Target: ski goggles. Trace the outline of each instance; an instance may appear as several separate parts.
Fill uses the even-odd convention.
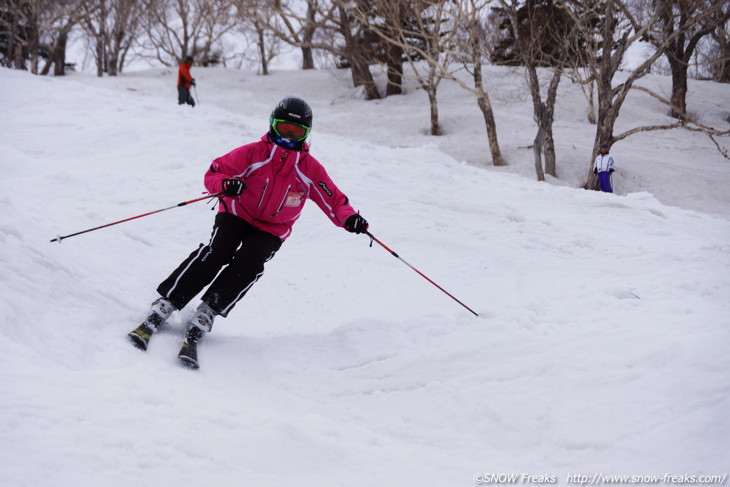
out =
[[[276,134],[282,137],[301,141],[307,138],[310,132],[311,127],[286,120],[280,119],[271,119],[271,126]]]

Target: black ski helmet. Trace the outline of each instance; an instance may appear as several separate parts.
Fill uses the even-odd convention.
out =
[[[311,128],[313,117],[311,107],[302,99],[294,97],[287,97],[279,102],[270,115],[270,128],[273,132],[272,124],[275,119],[284,120],[302,125]]]

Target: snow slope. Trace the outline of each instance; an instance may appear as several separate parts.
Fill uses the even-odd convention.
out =
[[[0,207],[0,483],[10,486],[244,485],[263,486],[473,486],[476,473],[552,474],[563,485],[571,474],[725,474],[730,464],[730,354],[730,227],[727,191],[730,168],[701,137],[682,133],[660,136],[667,182],[644,176],[652,171],[629,166],[619,196],[572,189],[570,179],[582,174],[586,155],[564,157],[567,182],[537,183],[530,178],[531,152],[514,148],[534,130],[517,95],[513,110],[499,111],[511,169],[486,171],[471,151],[480,144],[471,99],[446,89],[448,136],[436,141],[420,133],[427,121],[419,92],[366,105],[342,78],[325,73],[278,72],[268,78],[221,70],[197,70],[202,105],[196,110],[174,106],[173,73],[158,70],[101,80],[83,75],[54,80],[1,69],[0,74]],[[315,111],[314,153],[370,223],[373,234],[480,314],[477,319],[368,239],[336,229],[311,203],[264,276],[227,319],[219,319],[200,349],[202,368],[197,373],[178,367],[175,357],[186,320],[197,302],[176,314],[143,354],[126,343],[125,335],[143,318],[156,286],[199,242],[207,241],[214,215],[203,202],[52,244],[49,239],[198,197],[209,160],[262,135],[272,104],[291,93],[307,97]],[[558,125],[592,143],[590,132],[567,103]],[[684,158],[689,154],[707,171],[687,176]],[[650,145],[637,140],[632,151],[649,162]],[[701,87],[725,97],[729,89],[707,84]],[[708,105],[708,118],[722,115]]]

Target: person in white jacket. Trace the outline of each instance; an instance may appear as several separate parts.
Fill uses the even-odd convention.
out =
[[[615,157],[609,153],[609,146],[605,144],[600,145],[599,153],[594,162],[594,166],[593,171],[598,177],[601,191],[612,193],[613,191],[611,184],[611,174],[615,171],[616,165]]]

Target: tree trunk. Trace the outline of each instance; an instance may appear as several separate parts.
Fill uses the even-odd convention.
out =
[[[542,161],[542,157],[543,143],[545,139],[545,132],[539,124],[537,134],[534,141],[533,148],[535,163],[536,176],[538,181],[545,181],[545,176],[543,170]]]
[[[38,29],[38,25],[30,25],[26,31],[27,38],[25,46],[30,62],[30,72],[35,75],[37,75],[39,70],[39,54],[40,42]]]
[[[368,62],[361,55],[354,55],[354,57],[350,59],[353,82],[355,86],[364,86],[366,95],[366,99],[371,100],[381,98],[375,82],[370,71]]]
[[[612,145],[613,141],[613,131],[620,107],[620,103],[614,104],[612,99],[613,93],[611,85],[612,72],[600,72],[601,76],[597,82],[601,84],[598,88],[598,123],[592,151],[585,185],[584,189],[598,190],[598,179],[593,172],[593,163],[595,158],[599,151],[600,145],[605,144]]]
[[[25,69],[25,62],[23,58],[23,50],[21,45],[16,43],[15,48],[15,56],[14,65],[15,69],[17,69],[21,70]]]
[[[268,66],[268,60],[266,55],[265,32],[264,28],[256,22],[255,25],[258,37],[258,45],[260,58],[262,69],[262,75],[269,75]]]
[[[35,28],[32,28],[27,43],[28,54],[30,59],[30,72],[35,75],[37,75],[39,71],[39,41],[37,32]]]
[[[123,73],[123,69],[126,56],[126,49],[125,52],[124,50],[120,56],[120,59],[118,69],[118,73],[121,74]]]
[[[352,34],[350,28],[350,21],[347,13],[343,7],[338,7],[341,23],[341,33],[345,40],[345,54],[350,64],[352,77],[354,86],[364,86],[367,100],[379,99],[380,97],[377,87],[370,71],[368,62],[362,54],[363,48],[358,41]]]
[[[588,112],[587,116],[588,120],[591,125],[595,125],[597,123],[595,103],[594,100],[594,87],[591,81],[589,97],[587,97],[588,103]]]
[[[485,92],[483,92],[478,98],[478,104],[483,114],[486,126],[489,143],[494,166],[503,166],[507,165],[502,156],[498,141],[496,123],[491,103],[488,96]]]
[[[394,45],[389,43],[387,50],[387,69],[388,81],[387,85],[386,96],[402,94],[403,72],[403,68],[402,59],[403,49],[399,46]]]
[[[676,60],[672,61],[670,55],[670,62],[672,74],[672,92],[670,101],[671,103],[671,111],[670,116],[679,119],[686,119],[686,98],[688,87],[688,65],[680,60]]]
[[[104,70],[103,60],[104,56],[104,46],[102,38],[97,36],[95,50],[95,54],[97,70],[97,76],[102,78]]]
[[[303,45],[301,49],[303,58],[302,61],[302,70],[316,69],[314,61],[313,52],[311,45],[316,29],[315,25],[317,8],[316,2],[309,0],[307,2],[307,23],[304,27],[302,37]]]
[[[59,35],[54,47],[53,57],[54,67],[54,76],[61,76],[65,75],[65,61],[66,49],[68,38],[68,32],[64,29]]]
[[[502,157],[497,135],[496,123],[491,102],[487,93],[484,89],[483,82],[481,54],[482,56],[481,41],[479,35],[477,22],[475,20],[470,27],[470,35],[471,53],[473,64],[473,76],[478,105],[484,117],[493,163],[496,166],[505,166],[506,162]]]
[[[715,81],[722,83],[730,83],[730,37],[726,33],[723,35],[718,35],[717,40],[720,54],[716,65],[717,65],[715,77]]]
[[[549,129],[546,130],[545,137],[546,142],[544,147],[545,163],[545,172],[550,175],[557,178],[557,163],[554,140],[552,129],[552,125],[549,125]]]
[[[120,66],[120,57],[123,49],[122,48],[124,41],[125,33],[118,22],[113,31],[111,38],[111,42],[108,47],[106,56],[107,58],[107,70],[109,76],[117,76],[119,71],[121,71]]]
[[[107,74],[110,76],[117,76],[118,72],[117,70],[118,62],[118,53],[113,51],[107,54]]]
[[[430,106],[431,135],[436,136],[442,135],[442,133],[439,122],[438,104],[435,90],[428,90],[428,94]]]
[[[38,73],[42,76],[45,76],[49,74],[51,66],[53,65],[53,53],[47,58],[42,70]]]
[[[554,114],[557,97],[557,91],[562,75],[561,70],[555,70],[548,88],[546,100],[544,125],[545,135],[545,145],[544,149],[545,161],[545,170],[547,174],[557,178],[557,164],[553,132]]]
[[[302,69],[305,70],[315,69],[315,66],[313,54],[313,48],[304,46],[306,47],[301,47],[303,59],[302,64]]]

